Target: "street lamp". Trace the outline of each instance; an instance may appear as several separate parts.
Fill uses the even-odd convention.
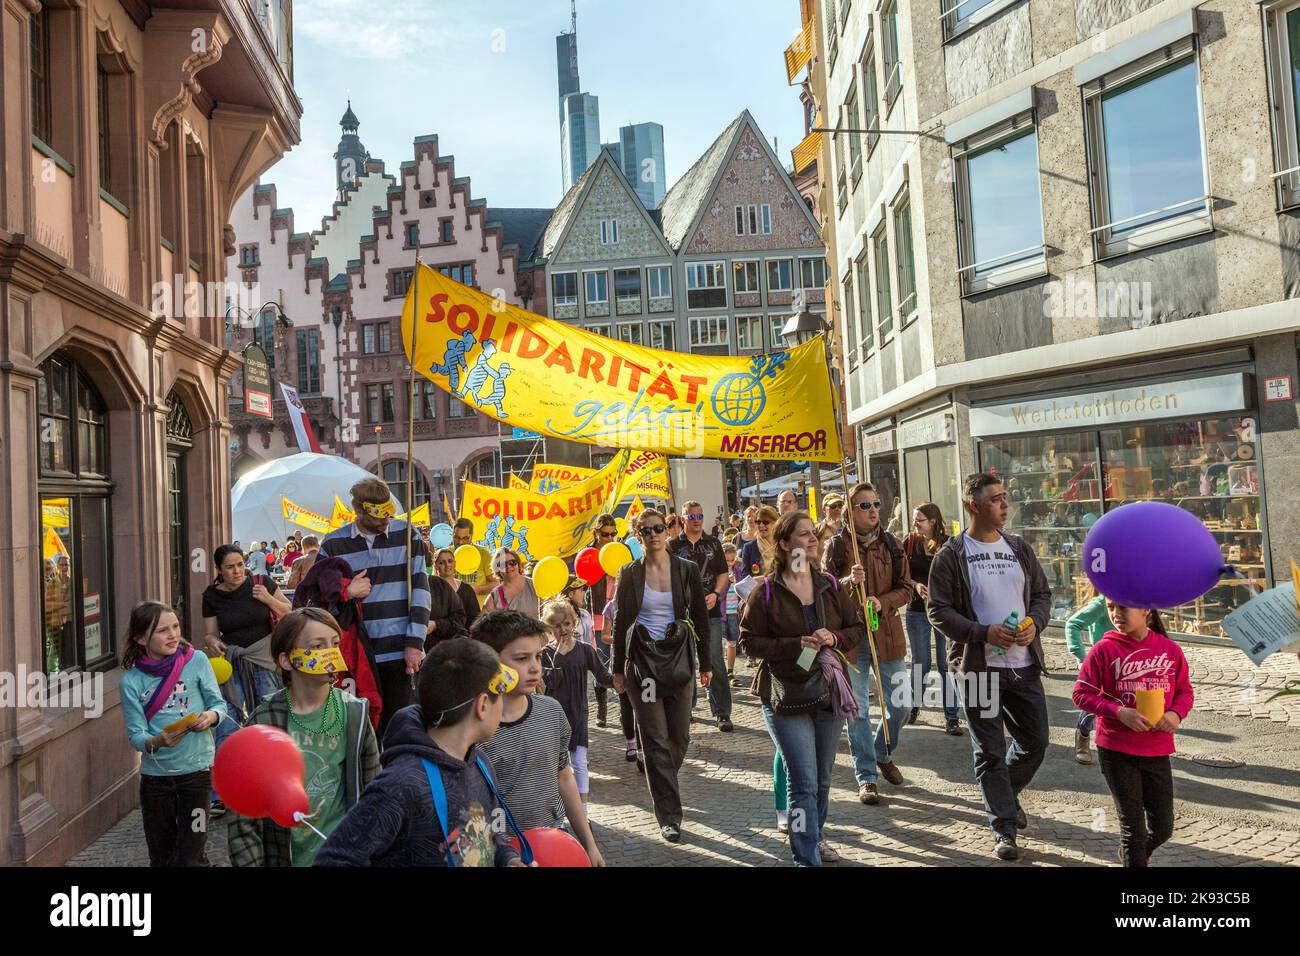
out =
[[[227,307],[224,318],[228,349],[231,345],[232,335],[231,312],[235,313],[237,317],[247,316],[252,324],[256,317],[269,307],[274,309],[278,320],[283,327],[292,327],[292,322],[279,303],[273,300],[269,300],[256,308],[251,310],[232,304]]]
[[[831,328],[821,315],[809,311],[799,302],[799,310],[783,325],[781,333],[783,340],[794,345],[804,345],[814,340],[818,335],[830,332]],[[809,459],[809,481],[819,506],[822,500],[822,491],[818,461]],[[829,362],[829,335],[823,339]],[[832,396],[833,408],[837,396]]]

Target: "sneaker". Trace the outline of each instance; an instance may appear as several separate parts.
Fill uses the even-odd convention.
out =
[[[208,817],[215,818],[224,815],[228,810],[220,800],[213,800],[210,805]]]
[[[1015,837],[998,834],[995,844],[995,853],[1000,860],[1007,861],[1014,861],[1019,858],[1020,852],[1017,846]]]
[[[878,770],[881,776],[894,786],[902,786],[904,783],[904,779],[900,771],[892,761],[885,763],[878,763]]]
[[[734,731],[734,726],[732,722],[729,718],[723,717],[718,719],[718,728],[720,732],[729,733]]]
[[[865,805],[878,805],[879,801],[879,792],[876,784],[872,783],[867,783],[860,786],[858,795],[861,803]]]
[[[604,717],[598,717],[596,722],[596,726],[603,729],[608,725]]]
[[[730,680],[731,686],[739,688],[741,685],[741,681],[739,677],[733,675]]]
[[[639,754],[636,758],[636,766],[638,773],[644,775],[646,772],[646,766],[644,756]]]
[[[679,828],[670,825],[661,827],[661,836],[665,841],[678,844],[681,840],[681,833]]]
[[[827,841],[823,841],[818,844],[818,851],[820,859],[823,864],[835,864],[840,862],[842,858],[834,848]]]
[[[631,742],[627,744],[625,755],[626,762],[638,761],[637,747],[635,742]]]
[[[914,706],[910,711],[907,720],[907,724],[911,725],[915,724],[919,716],[920,708]]]
[[[1090,747],[1090,736],[1076,729],[1075,740],[1075,758],[1076,762],[1082,765],[1093,765],[1093,760]]]
[[[946,718],[946,724],[945,731],[948,735],[955,736],[963,736],[964,732],[961,728],[957,718]]]
[[[789,814],[787,810],[777,810],[777,827],[778,832],[788,834],[789,830]]]
[[[1021,830],[1026,829],[1028,824],[1027,815],[1017,799],[1016,806],[1016,813],[1015,824],[1017,829]]]

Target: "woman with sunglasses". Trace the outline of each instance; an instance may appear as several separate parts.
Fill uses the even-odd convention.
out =
[[[532,581],[523,572],[523,563],[516,552],[507,548],[497,548],[492,557],[492,570],[500,579],[500,583],[491,590],[483,606],[483,612],[508,609],[520,611],[535,619],[539,618],[540,606],[538,595]]]
[[[663,840],[676,843],[681,839],[682,807],[677,776],[688,746],[693,693],[691,684],[698,659],[699,683],[707,688],[711,674],[708,610],[699,566],[669,553],[666,519],[658,510],[648,509],[637,516],[636,529],[644,545],[644,556],[625,565],[618,574],[613,626],[614,640],[613,678],[616,691],[627,694],[635,712],[651,797]]]
[[[956,699],[956,690],[948,673],[947,658],[947,643],[943,635],[933,629],[926,614],[927,583],[930,567],[936,553],[948,539],[941,510],[934,503],[925,503],[916,507],[912,524],[913,530],[904,543],[904,551],[908,558],[910,574],[915,586],[915,592],[904,613],[904,624],[910,644],[914,687],[924,689],[926,677],[932,668],[931,637],[933,633],[934,652],[933,666],[941,675],[941,696],[947,734],[961,737]],[[908,725],[916,723],[921,707],[913,706],[907,719]]]
[[[865,637],[865,629],[845,587],[830,575],[817,571],[822,546],[808,513],[796,510],[783,515],[775,525],[773,550],[764,583],[754,590],[742,609],[741,639],[761,663],[755,685],[761,701],[764,720],[788,768],[788,804],[802,819],[802,825],[789,827],[789,845],[797,867],[839,862],[839,854],[821,838],[829,810],[829,792],[837,745],[846,720],[858,707],[845,674],[843,653],[850,651]]]
[[[434,559],[434,570],[437,576],[441,578],[456,592],[464,611],[466,628],[470,627],[481,612],[478,598],[472,585],[462,581],[455,568],[455,555],[451,548],[437,549]]]
[[[778,518],[778,512],[770,506],[764,505],[755,509],[752,524],[754,531],[754,539],[746,541],[741,548],[739,562],[740,566],[737,576],[738,581],[749,577],[761,575],[770,555],[775,547],[772,534],[773,528]]]

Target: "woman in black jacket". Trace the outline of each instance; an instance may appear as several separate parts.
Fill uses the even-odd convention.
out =
[[[709,621],[704,589],[698,566],[669,554],[666,522],[661,512],[649,508],[637,516],[636,529],[644,544],[645,556],[625,565],[618,574],[614,619],[613,678],[616,691],[628,694],[634,710],[655,814],[665,841],[680,842],[682,811],[677,775],[687,750],[693,696],[691,684],[698,663],[700,685],[707,687],[711,674],[709,651]]]
[[[460,580],[455,569],[455,556],[452,548],[437,549],[434,560],[435,575],[445,581],[457,594],[464,612],[464,625],[467,631],[481,611],[479,600],[473,586]]]
[[[905,541],[903,549],[908,559],[911,578],[915,585],[913,596],[903,615],[904,624],[910,644],[914,687],[924,688],[926,676],[932,667],[941,674],[942,698],[947,734],[961,737],[955,688],[948,673],[946,639],[932,628],[926,614],[927,585],[930,568],[936,553],[948,539],[941,510],[933,502],[918,505],[913,515],[912,532]],[[915,723],[921,708],[913,706],[908,719],[909,724]],[[931,633],[934,641],[934,658],[931,657]]]
[[[779,517],[774,534],[775,548],[768,563],[766,580],[751,593],[742,607],[740,641],[760,663],[756,684],[765,719],[787,765],[790,846],[796,866],[818,866],[839,861],[839,855],[821,837],[828,816],[830,783],[838,741],[845,727],[845,717],[857,709],[841,656],[866,636],[861,617],[847,590],[832,576],[819,572],[821,543],[809,514],[795,510]]]

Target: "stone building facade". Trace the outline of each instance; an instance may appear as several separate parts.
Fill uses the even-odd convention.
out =
[[[273,38],[244,0],[205,0],[174,9],[136,0],[77,0],[55,4],[21,0],[0,9],[6,123],[0,133],[0,409],[0,477],[7,514],[0,522],[0,572],[7,597],[0,612],[0,671],[81,685],[94,697],[43,699],[0,708],[0,864],[59,864],[102,833],[137,804],[139,755],[126,741],[120,704],[122,638],[131,608],[144,599],[173,604],[191,638],[200,632],[200,595],[211,579],[206,550],[229,535],[229,465],[226,381],[239,362],[226,347],[221,313],[228,217],[236,197],[299,140],[301,106],[292,85],[286,22]]]

